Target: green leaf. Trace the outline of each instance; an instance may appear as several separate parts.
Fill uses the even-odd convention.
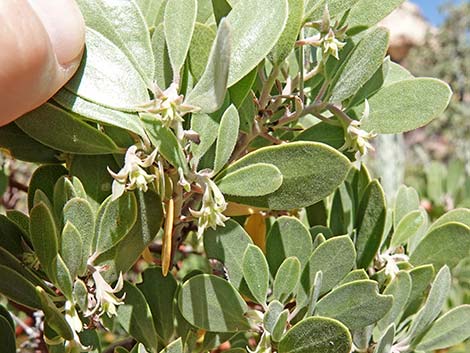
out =
[[[42,165],[35,170],[31,178],[28,189],[28,209],[31,210],[33,206],[34,202],[34,197],[36,190],[41,189],[45,194],[49,200],[53,200],[54,186],[58,179],[62,176],[67,174],[69,172],[61,165]]]
[[[71,222],[67,221],[62,231],[61,244],[61,250],[60,252],[63,258],[72,278],[75,279],[79,273],[82,273],[88,258],[84,256],[83,247],[82,236],[75,226]]]
[[[284,305],[280,302],[276,300],[274,300],[269,303],[266,312],[263,318],[263,323],[265,330],[272,334],[273,331],[276,323],[280,315],[284,309]]]
[[[396,63],[389,60],[388,63],[388,72],[386,76],[384,81],[383,86],[387,86],[393,83],[405,80],[414,78],[412,74],[406,69],[400,65]]]
[[[110,249],[121,241],[128,233],[134,225],[136,223],[138,206],[134,193],[129,192],[124,194],[116,200],[112,200],[112,196],[105,200],[98,211],[94,237],[94,251],[100,254]]]
[[[73,157],[70,168],[70,174],[81,180],[88,196],[88,200],[95,209],[111,194],[111,187],[113,179],[107,169],[108,166],[111,170],[118,171],[119,167],[112,155],[100,156],[90,156],[81,155]]]
[[[438,319],[425,334],[418,344],[416,349],[421,351],[432,351],[447,348],[459,344],[470,337],[470,305],[463,305],[454,308]]]
[[[216,21],[218,25],[222,19],[228,15],[232,8],[227,0],[212,0],[212,5],[214,14]]]
[[[407,317],[417,312],[425,298],[428,292],[429,286],[435,274],[434,269],[432,265],[424,265],[422,266],[416,267],[409,271],[412,281],[412,286],[410,295],[408,300],[406,309],[403,317]]]
[[[244,229],[236,222],[232,220],[230,220],[225,223],[225,227],[220,227],[215,230],[210,229],[206,231],[203,238],[205,250],[208,258],[212,259],[216,259],[223,263],[227,270],[230,282],[235,288],[239,289],[243,279],[243,272],[242,268],[243,264],[243,258],[246,248],[253,242]]]
[[[365,27],[370,27],[374,25],[384,18],[389,14],[402,3],[405,1],[403,0],[389,0],[385,1],[381,0],[359,0],[352,8],[349,15],[348,19],[348,23],[350,28],[358,26]]]
[[[157,333],[161,339],[165,344],[169,343],[173,335],[175,329],[174,324],[174,310],[173,301],[177,288],[177,282],[170,272],[166,277],[162,275],[162,271],[160,267],[155,267],[153,268],[149,268],[142,273],[143,278],[142,283],[138,285],[138,287],[145,297],[150,308]]]
[[[390,353],[392,350],[393,343],[395,338],[395,326],[396,325],[392,324],[386,330],[377,343],[374,353]]]
[[[352,7],[358,0],[306,0],[306,10],[305,19],[310,21],[315,20],[320,20],[324,12],[325,6],[328,5],[329,14],[332,18],[337,17]]]
[[[293,49],[303,22],[304,10],[304,0],[288,0],[288,18],[284,30],[281,35],[277,43],[271,52],[272,58],[274,65],[280,65],[289,55]]]
[[[86,260],[91,256],[92,252],[93,237],[95,226],[95,219],[93,211],[90,204],[86,199],[78,198],[73,198],[64,205],[63,212],[63,224],[71,223],[81,237],[82,245],[81,243],[82,256],[82,266],[79,272],[83,273]],[[64,243],[64,234],[61,239]],[[62,244],[62,249],[64,249],[65,244]],[[76,250],[70,249],[75,252]],[[65,258],[68,260],[67,255]],[[65,227],[63,231],[64,233]]]
[[[154,326],[151,312],[144,296],[140,290],[132,284],[126,282],[124,283],[123,292],[125,293],[124,304],[118,306],[117,315],[118,321],[124,329],[138,341],[143,344],[153,352],[156,352],[158,347],[158,340],[156,330]]]
[[[390,247],[394,248],[400,245],[405,245],[406,241],[416,235],[420,230],[426,222],[427,218],[424,210],[417,210],[409,213],[404,217],[402,218],[393,234],[390,244]]]
[[[53,101],[66,110],[73,112],[79,115],[81,119],[87,120],[101,124],[119,127],[132,132],[140,136],[144,136],[144,131],[140,122],[137,114],[126,113],[118,110],[110,109],[86,100],[72,93],[66,89],[62,89],[53,96]]]
[[[196,22],[189,50],[189,60],[190,70],[196,81],[199,81],[206,68],[209,58],[212,46],[214,42],[216,35],[215,31],[208,25],[202,23]]]
[[[316,142],[295,142],[286,144],[261,148],[247,155],[228,167],[224,173],[228,174],[246,166],[257,163],[265,163],[272,164],[278,168],[283,176],[283,182],[280,188],[270,194],[260,197],[229,197],[229,199],[239,203],[275,210],[285,210],[309,206],[321,200],[330,194],[343,182],[350,168],[350,163],[344,156],[331,147]]]
[[[73,301],[73,280],[67,266],[59,253],[53,260],[54,271],[52,281],[56,286],[69,301]]]
[[[424,126],[441,114],[446,108],[452,95],[452,92],[447,84],[439,80],[430,78],[420,78],[400,81],[383,88],[379,92],[369,99],[370,114],[361,120],[361,125],[364,130],[384,134],[397,133],[409,131]]]
[[[232,30],[232,45],[228,83],[229,88],[245,76],[261,62],[267,55],[280,38],[286,24],[288,15],[288,5],[287,0],[239,0],[228,15],[227,20]]]
[[[165,7],[167,0],[137,0],[137,4],[140,6],[141,11],[144,16],[148,26],[150,28],[157,25],[163,21],[163,15]]]
[[[199,328],[214,332],[233,332],[243,330],[247,330],[251,327],[244,315],[248,309],[245,302],[232,286],[226,281],[216,276],[203,274],[195,276],[184,283],[178,295],[178,306],[183,317],[191,324]],[[202,297],[200,293],[206,293]]]
[[[450,211],[446,213],[437,219],[431,226],[428,231],[428,233],[443,225],[447,223],[454,222],[463,224],[470,227],[470,210],[465,208],[458,208]]]
[[[0,215],[0,246],[18,258],[22,258],[24,251],[24,246],[23,233],[21,229],[12,221],[4,215]]]
[[[470,255],[470,228],[460,223],[450,222],[436,228],[427,234],[418,245],[410,257],[410,263],[416,266],[427,264],[433,264],[436,269],[438,269],[445,265],[451,268],[455,267],[462,259]]]
[[[45,145],[58,150],[65,152],[77,154],[105,154],[118,152],[118,148],[111,139],[97,129],[82,121],[77,116],[49,103],[46,103],[35,110],[26,114],[15,122],[24,132]]]
[[[271,274],[275,276],[280,266],[286,258],[294,256],[300,261],[302,270],[306,265],[313,249],[311,237],[309,231],[297,218],[284,216],[277,219],[275,223],[271,227],[266,242],[266,249],[267,259]]]
[[[299,322],[287,332],[280,342],[279,347],[279,353],[349,353],[352,346],[351,336],[348,330],[344,325],[337,321],[329,318],[321,317],[310,317]]]
[[[332,90],[330,102],[341,102],[356,93],[374,74],[381,66],[388,47],[389,33],[386,28],[378,27],[365,35],[357,45],[343,65],[336,82]]]
[[[364,269],[358,269],[350,272],[339,282],[339,286],[340,285],[348,283],[355,281],[361,280],[365,280],[369,279],[369,277],[365,271]]]
[[[409,298],[411,293],[412,283],[411,276],[406,272],[400,271],[395,278],[386,288],[383,293],[385,295],[392,295],[394,300],[393,299],[393,304],[390,310],[377,324],[378,329],[382,332],[386,331],[390,324],[398,325],[401,317]]]
[[[370,280],[361,280],[352,282],[339,286],[324,297],[317,303],[316,309],[316,313],[321,316],[327,316],[338,320],[345,324],[349,329],[354,330],[360,329],[370,325],[381,319],[390,309],[393,303],[393,296],[380,295],[377,290],[377,283]]]
[[[150,35],[144,18],[137,4],[133,1],[99,0],[95,1],[79,0],[78,4],[85,20],[87,27],[94,29],[108,39],[114,44],[125,54],[142,76],[146,82],[150,82],[154,76],[154,58],[150,42]]]
[[[386,214],[386,202],[384,192],[378,180],[373,180],[368,186],[364,193],[357,212],[357,238],[356,242],[357,260],[358,267],[367,268],[373,259],[381,243],[385,226]]]
[[[151,190],[146,192],[138,191],[134,192],[138,204],[137,220],[132,228],[122,240],[114,247],[97,258],[96,264],[106,264],[110,268],[104,274],[110,282],[117,279],[120,272],[127,272],[140,257],[145,248],[152,242],[157,235],[163,222],[163,211],[160,196]]]
[[[240,122],[238,112],[234,105],[230,105],[224,113],[220,122],[216,146],[216,152],[214,164],[214,174],[220,171],[228,161],[235,147],[237,142]]]
[[[211,113],[217,111],[223,104],[227,88],[227,83],[230,65],[231,41],[231,34],[230,27],[224,19],[220,24],[216,37],[211,50],[207,65],[200,79],[194,88],[187,96],[187,103],[196,106],[201,107],[201,112],[206,113]]]
[[[16,353],[16,343],[14,331],[7,319],[6,317],[0,316],[0,342],[2,346],[2,351],[5,353]]]
[[[163,26],[163,22],[156,27],[156,28],[152,38],[152,45],[155,56],[155,80],[159,87],[164,88],[169,87],[172,81],[172,70],[168,53],[168,48],[166,43],[164,31]],[[165,3],[162,7],[166,8],[166,0]]]
[[[8,310],[2,305],[0,305],[0,317],[3,317],[9,325],[13,331],[14,329],[15,331],[15,324]],[[3,331],[1,330],[0,330],[1,333]]]
[[[28,162],[39,163],[57,163],[59,162],[57,158],[60,152],[45,146],[25,133],[13,122],[0,128],[0,147],[5,149],[16,159]]]
[[[321,122],[303,131],[296,137],[295,137],[294,141],[303,141],[320,142],[328,145],[336,149],[338,149],[344,145],[345,141],[344,135],[344,131],[343,127],[331,125],[324,122]]]
[[[250,196],[261,196],[269,194],[277,190],[282,184],[283,177],[278,168],[271,164],[261,163],[256,163],[251,165],[241,168],[232,173],[224,174],[221,178],[216,180],[217,185],[222,193],[229,195],[249,197]]]
[[[285,259],[280,266],[276,274],[273,285],[273,298],[274,298],[284,303],[288,300],[289,296],[293,293],[300,279],[300,275],[301,265],[299,260],[296,257],[292,256]]]
[[[37,298],[33,284],[17,272],[9,267],[0,264],[0,292],[12,301],[29,308],[38,310],[41,309],[41,304]]]
[[[298,290],[298,301],[304,304],[309,297],[311,289],[314,284],[316,273],[322,271],[322,284],[318,295],[322,295],[328,292],[346,276],[355,264],[356,254],[353,243],[348,235],[330,238],[318,246],[311,255],[309,261],[302,274],[301,281],[301,285]]]
[[[445,302],[451,286],[451,274],[448,267],[444,266],[437,274],[425,304],[413,320],[411,327],[409,330],[409,336],[413,338],[417,337],[426,331],[429,326],[439,315]]]
[[[219,128],[220,124],[220,120],[218,114],[213,114],[209,115],[207,114],[193,113],[191,119],[191,129],[199,134],[200,144],[192,143],[191,146],[191,151],[193,155],[193,165],[197,166],[199,161],[207,152],[213,145],[217,138]]]
[[[82,64],[75,75],[66,85],[66,89],[79,96],[92,102],[111,108],[122,110],[135,111],[137,106],[147,103],[149,99],[149,95],[147,90],[147,86],[141,76],[127,56],[114,44],[102,35],[92,29],[88,28],[86,34],[86,51],[82,60]]]
[[[396,229],[401,220],[408,214],[412,211],[419,209],[420,204],[419,197],[417,192],[414,188],[401,185],[398,190],[395,201],[394,206],[394,228]]]
[[[56,225],[52,213],[44,203],[40,203],[33,207],[30,213],[30,231],[32,244],[39,261],[45,272],[52,278],[55,271],[53,267],[54,259],[59,254],[58,235]]]
[[[142,114],[141,116],[145,128],[153,145],[159,148],[159,151],[165,159],[177,168],[182,168],[186,172],[188,168],[183,150],[172,130],[165,127],[160,121],[155,119],[154,116]]]
[[[184,352],[183,347],[183,345],[181,337],[179,338],[160,351],[160,353],[182,353]]]
[[[41,308],[44,312],[45,320],[48,326],[53,329],[56,333],[62,337],[67,340],[73,340],[74,334],[72,330],[66,320],[64,316],[55,305],[51,298],[49,297],[41,287],[35,287],[36,294],[39,299],[41,303]]]
[[[272,330],[272,340],[275,342],[280,342],[283,336],[286,329],[287,321],[288,323],[289,310],[285,308],[280,314]]]
[[[251,293],[258,303],[265,306],[269,285],[269,273],[268,264],[263,253],[259,247],[250,244],[246,249],[243,258],[242,266],[244,278]]]
[[[173,69],[174,77],[179,77],[181,69],[186,59],[194,29],[197,13],[197,0],[186,0],[184,1],[168,1],[164,13],[164,30],[170,61]]]
[[[257,77],[257,70],[255,67],[253,70],[235,84],[229,88],[230,98],[234,105],[239,109],[241,108],[252,88],[254,84]],[[244,112],[243,110],[239,113],[241,114]]]

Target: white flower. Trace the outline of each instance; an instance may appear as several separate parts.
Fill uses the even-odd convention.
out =
[[[399,262],[408,261],[409,259],[408,255],[402,254],[395,254],[391,255],[388,250],[384,253],[379,255],[379,260],[382,264],[385,263],[385,273],[386,275],[391,277],[392,281],[394,279],[400,270],[397,264]]]
[[[200,108],[184,103],[184,96],[178,94],[178,86],[173,82],[167,89],[163,91],[154,83],[153,89],[155,98],[150,102],[142,107],[143,111],[153,114],[160,120],[163,122],[164,126],[169,128],[176,122],[183,122],[183,117],[186,113],[198,111]]]
[[[227,204],[224,197],[215,183],[207,177],[203,177],[204,182],[203,184],[204,190],[201,209],[199,211],[191,210],[190,211],[193,216],[198,219],[198,236],[200,237],[204,233],[205,229],[209,228],[216,229],[216,226],[225,226],[225,222],[229,219],[222,213],[227,209]]]
[[[155,178],[155,176],[147,173],[144,168],[150,167],[154,162],[158,151],[156,149],[149,155],[144,158],[139,155],[137,146],[133,145],[126,151],[124,166],[118,173],[115,173],[108,168],[108,171],[114,179],[112,187],[112,199],[115,200],[123,194],[125,190],[131,190],[138,189],[146,192],[148,189],[148,184],[152,182]]]
[[[66,301],[65,306],[65,318],[67,322],[70,326],[74,332],[81,332],[83,329],[83,323],[82,323],[78,314],[75,308],[75,304],[69,301]]]
[[[345,143],[340,149],[340,150],[352,152],[356,151],[355,157],[356,161],[359,165],[363,157],[367,155],[369,150],[374,150],[374,148],[369,141],[376,137],[377,134],[360,129],[361,122],[356,120],[352,120],[349,124],[346,130],[345,139]],[[365,104],[365,109],[362,118],[369,116],[369,105],[366,99]]]
[[[345,45],[346,43],[340,41],[336,38],[335,33],[331,28],[326,36],[322,38],[322,41],[323,51],[325,54],[329,54],[334,56],[338,61],[339,59],[339,49],[342,49]]]
[[[104,279],[101,274],[106,268],[102,266],[93,267],[92,277],[95,285],[94,300],[90,302],[91,307],[85,316],[90,316],[96,313],[100,316],[106,313],[109,317],[117,315],[116,307],[123,304],[124,295],[122,298],[118,298],[115,294],[122,290],[123,286],[123,280],[122,273],[120,273],[117,283],[113,289]]]

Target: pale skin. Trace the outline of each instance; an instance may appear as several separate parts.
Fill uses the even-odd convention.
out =
[[[74,0],[0,0],[0,126],[5,125],[41,105],[51,97],[73,76],[79,65],[84,50],[85,28],[83,18]]]

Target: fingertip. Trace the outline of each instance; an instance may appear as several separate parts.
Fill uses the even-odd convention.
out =
[[[31,6],[36,13],[43,25],[48,35],[58,62],[61,66],[66,67],[80,60],[85,41],[85,25],[84,20],[75,0],[28,0]]]

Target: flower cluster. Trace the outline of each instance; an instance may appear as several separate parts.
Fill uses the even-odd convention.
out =
[[[150,167],[155,161],[157,154],[157,148],[149,155],[143,158],[137,146],[133,145],[127,151],[125,157],[125,162],[123,168],[117,173],[115,173],[108,168],[108,170],[114,179],[112,187],[112,199],[114,200],[118,198],[123,194],[125,190],[130,190],[139,189],[144,191],[144,192],[148,190],[148,184],[152,182],[155,178],[155,176],[147,173],[144,169]]]
[[[200,110],[197,107],[184,103],[184,96],[178,93],[178,86],[174,83],[173,83],[164,91],[155,84],[153,85],[154,98],[152,101],[142,107],[143,111],[155,115],[167,128],[174,127],[174,123],[180,123],[184,121],[182,117],[187,113]]]
[[[215,229],[217,225],[224,226],[224,224],[229,218],[222,214],[227,209],[227,204],[223,195],[215,183],[208,177],[203,177],[203,183],[204,190],[201,209],[199,211],[191,210],[190,211],[193,216],[198,219],[198,236],[200,237],[207,228]]]

